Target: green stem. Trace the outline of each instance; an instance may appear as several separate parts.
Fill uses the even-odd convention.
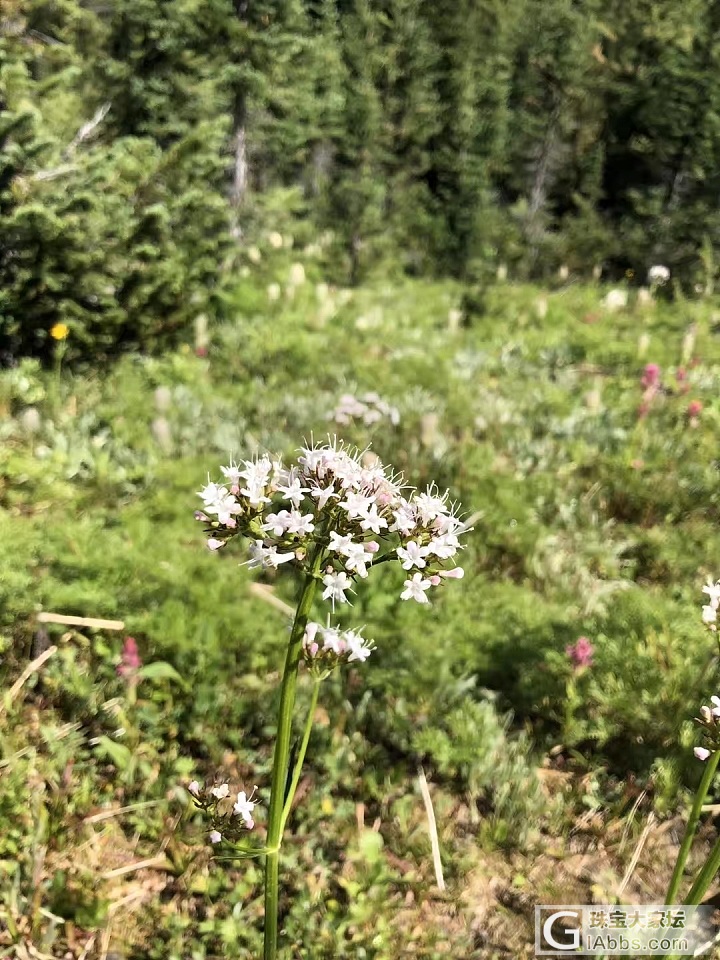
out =
[[[668,889],[665,904],[673,904],[678,892],[684,869],[697,828],[706,797],[713,780],[720,758],[720,751],[714,751],[706,762],[704,773],[696,793],[682,842]],[[700,873],[688,896],[692,896],[695,889],[704,873]],[[697,903],[699,901],[685,900],[687,904]],[[710,875],[711,880],[714,873]]]
[[[266,848],[265,888],[264,960],[276,960],[278,935],[278,904],[279,852],[284,824],[283,813],[290,749],[290,744],[298,669],[302,650],[302,640],[317,586],[317,575],[322,561],[323,545],[319,543],[312,558],[310,571],[306,576],[289,640],[281,686],[276,740],[274,750]]]
[[[312,695],[303,736],[295,766],[292,779],[283,810],[281,824],[281,836],[284,831],[285,825],[289,816],[299,781],[313,725],[315,711],[317,704],[321,680],[314,680]]]

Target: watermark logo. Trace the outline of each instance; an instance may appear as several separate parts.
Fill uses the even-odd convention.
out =
[[[701,956],[708,953],[718,941],[718,925],[714,921],[714,910],[710,907],[692,907],[681,905],[543,905],[535,907],[535,952],[537,956],[688,956]]]

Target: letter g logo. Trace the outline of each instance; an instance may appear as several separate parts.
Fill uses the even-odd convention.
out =
[[[556,920],[563,918],[572,918],[578,921],[579,917],[578,911],[567,910],[563,911],[557,911],[548,916],[543,923],[542,930],[543,937],[546,943],[556,950],[567,951],[575,951],[580,945],[580,929],[564,927],[558,933],[562,935],[566,938],[565,942],[558,942],[553,934],[553,926]]]

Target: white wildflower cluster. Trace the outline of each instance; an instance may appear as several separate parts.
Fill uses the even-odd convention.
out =
[[[717,616],[720,605],[720,581],[714,582],[708,578],[708,583],[703,587],[703,591],[708,597],[708,603],[702,606],[702,621],[713,631],[717,631]]]
[[[215,783],[211,786],[201,786],[197,780],[193,780],[188,785],[187,789],[198,808],[210,813],[212,829],[209,833],[209,840],[213,845],[224,839],[236,842],[245,831],[251,830],[255,827],[254,810],[257,805],[255,798],[257,788],[255,786],[249,796],[245,791],[239,791],[233,803],[228,782]]]
[[[703,727],[712,749],[704,747],[695,747],[694,752],[695,756],[702,761],[706,761],[717,748],[720,737],[720,697],[715,695],[710,698],[711,706],[703,705],[700,709],[700,716],[696,718]]]
[[[325,626],[312,621],[307,624],[303,638],[303,653],[305,661],[313,672],[321,676],[326,674],[336,666],[341,663],[367,660],[375,646],[374,641],[363,638],[358,632],[351,630],[342,630],[329,624]]]
[[[648,283],[653,286],[661,286],[668,282],[670,278],[670,271],[668,267],[664,265],[654,265],[649,268],[647,276]]]
[[[385,401],[374,391],[357,396],[350,394],[345,394],[340,397],[337,406],[329,416],[336,423],[340,425],[347,425],[357,420],[361,420],[368,427],[386,419],[393,425],[397,425],[400,420],[399,411]]]
[[[454,565],[466,527],[448,500],[448,493],[440,493],[434,485],[422,493],[405,487],[400,478],[388,471],[372,453],[353,451],[336,441],[301,448],[297,461],[289,466],[266,456],[221,468],[225,482],[209,482],[199,494],[205,506],[195,516],[207,525],[209,549],[218,550],[237,534],[249,538],[249,566],[275,569],[289,563],[320,580],[323,599],[334,605],[348,602],[356,581],[367,578],[370,568],[386,561],[399,561],[407,574],[400,598],[426,604],[430,593],[447,579],[461,579],[463,568]]]

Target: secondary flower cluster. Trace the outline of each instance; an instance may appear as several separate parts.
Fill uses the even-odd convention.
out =
[[[697,758],[704,761],[717,749],[720,738],[720,697],[715,695],[710,698],[712,706],[703,705],[700,710],[700,717],[696,718],[703,727],[710,744],[713,749],[709,749],[704,747],[694,747],[694,753]]]
[[[249,567],[275,568],[290,562],[322,580],[322,597],[333,604],[346,602],[356,580],[366,578],[370,567],[388,560],[398,560],[408,575],[400,598],[427,604],[429,590],[440,585],[445,578],[458,579],[463,576],[463,568],[452,565],[460,547],[459,536],[468,531],[448,501],[448,493],[441,494],[433,485],[421,493],[404,487],[400,478],[387,471],[372,453],[351,451],[336,441],[301,449],[297,463],[287,466],[266,456],[221,468],[224,483],[209,482],[199,493],[205,506],[195,517],[207,524],[209,549],[218,550],[237,534],[251,540]]]
[[[720,604],[720,580],[714,583],[710,578],[707,583],[703,588],[703,592],[708,595],[708,603],[702,607],[702,621],[713,631],[717,631],[717,615]]]
[[[303,656],[311,671],[324,676],[339,663],[356,661],[365,662],[375,647],[374,642],[363,638],[358,632],[351,630],[344,631],[330,625],[324,626],[316,622],[312,621],[307,624],[303,639]]]
[[[357,397],[351,394],[344,394],[340,398],[337,406],[330,416],[337,424],[346,425],[355,420],[361,420],[366,425],[370,426],[384,419],[389,420],[392,425],[397,425],[400,420],[399,410],[385,402],[377,393],[371,392]]]
[[[216,783],[212,786],[201,786],[197,780],[193,780],[187,788],[196,806],[206,812],[210,812],[212,829],[209,834],[209,840],[213,845],[224,839],[236,842],[245,831],[254,829],[255,824],[253,814],[257,801],[254,800],[256,787],[248,797],[245,791],[238,791],[236,801],[232,804],[228,782]]]

